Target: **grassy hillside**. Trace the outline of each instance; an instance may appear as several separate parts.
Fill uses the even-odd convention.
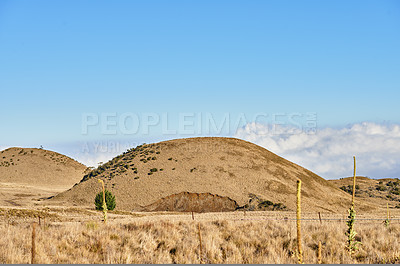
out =
[[[388,178],[384,179],[372,179],[365,177],[358,176],[356,180],[356,187],[355,194],[357,199],[370,202],[372,204],[380,206],[385,209],[387,202],[390,208],[400,208],[400,179],[392,179]],[[329,182],[337,187],[350,194],[352,193],[353,189],[353,177],[348,177],[335,180],[329,180]]]
[[[40,185],[62,187],[68,187],[80,181],[87,167],[80,163],[64,155],[54,152],[42,149],[28,148],[10,148],[0,152],[0,182],[7,183],[20,183],[34,185]]]
[[[101,190],[97,178],[105,181],[107,189],[117,196],[117,209],[128,210],[141,210],[159,200],[181,192],[198,193],[208,193],[233,200],[240,206],[251,206],[256,201],[256,208],[260,203],[283,206],[288,210],[294,210],[296,182],[299,177],[303,182],[303,199],[305,211],[320,211],[343,212],[348,208],[350,201],[349,194],[341,190],[307,169],[288,161],[261,147],[246,141],[232,138],[223,138],[211,137],[207,138],[196,138],[180,139],[138,146],[114,158],[86,175],[79,184],[55,197],[52,202],[91,206],[96,193]],[[373,207],[361,204],[360,208],[368,209]]]
[[[54,152],[42,149],[24,148],[10,148],[0,152],[0,206],[29,206],[37,204],[39,198],[45,198],[66,190],[81,180],[85,173],[87,167],[80,163],[64,155]]]

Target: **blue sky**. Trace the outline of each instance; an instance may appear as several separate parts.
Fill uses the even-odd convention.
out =
[[[400,1],[150,1],[13,1],[1,0],[0,5],[0,147],[17,146],[45,146],[53,149],[84,141],[119,139],[150,142],[174,137],[162,135],[161,127],[154,127],[147,135],[139,134],[124,136],[120,134],[106,135],[97,126],[86,135],[82,135],[82,115],[88,113],[116,113],[118,118],[121,114],[168,113],[171,128],[178,128],[180,113],[211,113],[218,121],[228,112],[233,118],[245,113],[250,123],[254,114],[299,113],[317,113],[318,128],[339,128],[351,124],[366,122],[399,124],[400,74]],[[235,130],[228,130],[223,135],[235,135]],[[68,153],[65,147],[59,151]],[[208,135],[202,132],[193,135]]]

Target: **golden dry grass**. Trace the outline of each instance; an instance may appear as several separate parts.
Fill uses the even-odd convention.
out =
[[[36,257],[37,263],[200,263],[197,223],[201,224],[203,251],[202,260],[206,263],[297,263],[296,244],[296,226],[293,213],[278,213],[274,216],[270,213],[249,213],[245,216],[241,213],[195,214],[195,221],[191,220],[191,214],[124,216],[111,215],[109,224],[105,225],[100,221],[101,213],[96,218],[84,216],[74,222],[65,222],[60,213],[59,219],[47,222],[45,226],[37,227]],[[322,242],[322,263],[400,263],[400,224],[394,220],[388,229],[379,221],[358,221],[355,228],[363,244],[353,257],[349,257],[345,249],[346,238],[344,234],[346,226],[344,221],[324,221],[321,225],[317,219],[312,221],[304,220],[302,226],[304,263],[317,263],[318,241]],[[0,216],[0,251],[0,263],[29,263],[31,256],[31,219]],[[306,219],[312,216],[305,214]],[[281,218],[289,216],[287,220]],[[275,218],[280,220],[267,219]]]

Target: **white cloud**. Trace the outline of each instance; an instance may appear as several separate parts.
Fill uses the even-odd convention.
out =
[[[73,158],[87,166],[97,167],[99,163],[104,163],[117,156],[121,154],[129,148],[132,147],[125,143],[111,141],[107,142],[90,142],[82,144],[78,144],[75,148],[75,150],[73,153]]]
[[[342,128],[324,128],[319,130],[313,134],[291,127],[280,126],[275,128],[271,126],[254,123],[250,123],[236,132],[235,137],[255,143],[328,179],[348,176],[352,176],[353,166],[352,155],[356,156],[357,160],[357,174],[372,177],[400,177],[400,125],[386,125],[367,122],[355,124]]]
[[[104,163],[108,161],[118,155],[120,154],[102,153],[95,153],[91,154],[87,153],[88,154],[82,154],[75,156],[76,160],[85,165],[89,167],[97,167],[100,162]]]

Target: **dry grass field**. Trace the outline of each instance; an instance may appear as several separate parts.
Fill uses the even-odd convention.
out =
[[[31,247],[32,221],[38,222],[38,216],[45,217],[36,228],[36,263],[43,263],[297,263],[295,212],[239,212],[195,214],[193,221],[190,213],[143,213],[111,212],[107,225],[102,224],[101,213],[89,209],[73,208],[48,208],[37,210],[3,208],[0,212],[0,251],[0,263],[31,263]],[[382,213],[372,215],[358,215],[355,228],[362,244],[357,252],[351,257],[345,249],[346,237],[345,215],[322,213],[322,224],[318,219],[317,213],[304,213],[302,225],[304,258],[304,263],[317,263],[317,253],[318,241],[322,242],[322,263],[400,263],[400,223],[398,219],[400,213],[392,213],[393,219],[388,229],[382,224],[386,214]],[[198,224],[200,224],[202,241],[202,254],[199,248]]]

